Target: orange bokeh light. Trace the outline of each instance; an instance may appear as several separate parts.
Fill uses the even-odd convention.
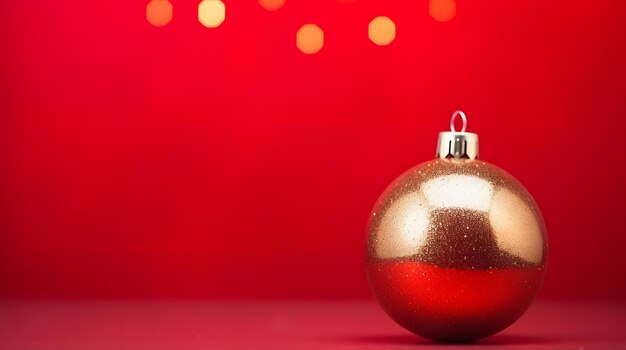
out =
[[[368,36],[371,41],[377,45],[381,45],[381,46],[390,44],[395,38],[396,34],[396,27],[394,22],[389,18],[385,16],[378,16],[371,21],[368,26]]]
[[[222,1],[218,0],[202,0],[198,6],[198,19],[200,23],[204,26],[208,28],[215,28],[219,26],[224,22],[225,18],[225,5]]]
[[[172,20],[173,14],[173,5],[167,0],[152,0],[147,3],[146,9],[146,18],[149,23],[157,27],[161,27],[166,25]]]
[[[456,4],[455,0],[429,0],[429,4],[428,9],[430,16],[437,21],[442,22],[447,22],[451,20],[455,17],[456,11]]]
[[[324,42],[324,34],[321,28],[314,24],[304,24],[298,31],[296,35],[296,45],[299,50],[306,54],[314,54],[321,50],[323,46]]]
[[[285,1],[286,0],[258,0],[260,6],[269,11],[275,11],[279,9],[284,5]]]

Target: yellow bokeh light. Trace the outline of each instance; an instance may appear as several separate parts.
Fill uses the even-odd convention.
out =
[[[440,22],[447,22],[453,19],[456,13],[456,4],[455,0],[429,0],[429,5],[428,10],[431,17],[436,20]]]
[[[324,42],[324,34],[321,28],[314,24],[304,24],[298,31],[296,35],[296,45],[299,50],[306,54],[314,54],[321,50],[323,46]]]
[[[173,14],[173,5],[167,0],[152,0],[147,3],[146,9],[146,18],[149,23],[157,27],[161,27],[166,25],[172,20]]]
[[[204,26],[208,28],[215,28],[219,26],[224,22],[225,18],[225,5],[222,1],[218,0],[202,0],[198,6],[198,19],[200,23]]]
[[[391,43],[395,38],[396,34],[396,27],[394,22],[390,18],[383,16],[378,16],[371,21],[368,26],[368,36],[371,41],[377,45],[387,45]]]
[[[269,11],[275,11],[279,9],[284,5],[285,1],[286,0],[258,0],[260,6]]]

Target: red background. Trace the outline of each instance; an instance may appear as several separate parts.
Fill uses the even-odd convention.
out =
[[[550,239],[550,261],[543,297],[621,298],[626,296],[624,214],[626,194],[624,143],[626,83],[626,1],[458,1],[456,17],[447,23],[436,22],[428,14],[426,0],[408,1],[288,1],[280,11],[267,12],[254,1],[226,1],[227,20],[215,30],[198,24],[196,1],[174,1],[174,19],[165,27],[155,28],[145,20],[145,1],[2,1],[0,73],[0,297],[299,297],[344,298],[368,296],[363,269],[365,223],[374,202],[386,185],[407,168],[433,157],[437,132],[446,130],[450,113],[459,107],[469,115],[469,129],[481,135],[481,157],[508,170],[526,185],[544,212]],[[305,23],[317,23],[325,32],[325,47],[316,55],[304,55],[295,48],[295,31]],[[389,46],[377,47],[367,39],[367,22],[379,15],[389,16],[397,25],[397,39]]]

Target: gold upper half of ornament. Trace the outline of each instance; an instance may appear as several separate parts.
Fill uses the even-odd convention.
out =
[[[547,241],[544,222],[536,203],[522,185],[513,177],[500,168],[480,160],[437,159],[418,165],[404,173],[390,185],[380,197],[372,212],[368,226],[368,259],[379,260],[412,260],[452,268],[481,269],[527,267],[544,267],[547,255]]]

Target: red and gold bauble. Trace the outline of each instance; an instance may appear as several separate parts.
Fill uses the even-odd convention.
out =
[[[399,324],[415,334],[440,341],[469,341],[493,335],[515,322],[528,308],[539,291],[546,271],[547,253],[547,240],[545,227],[540,211],[529,193],[516,179],[502,169],[478,159],[478,135],[465,131],[466,117],[458,110],[452,117],[451,132],[440,132],[436,159],[417,165],[400,176],[383,193],[373,209],[368,227],[366,269],[370,287],[384,310]],[[461,132],[454,131],[454,120],[457,115],[463,118],[464,126]]]

